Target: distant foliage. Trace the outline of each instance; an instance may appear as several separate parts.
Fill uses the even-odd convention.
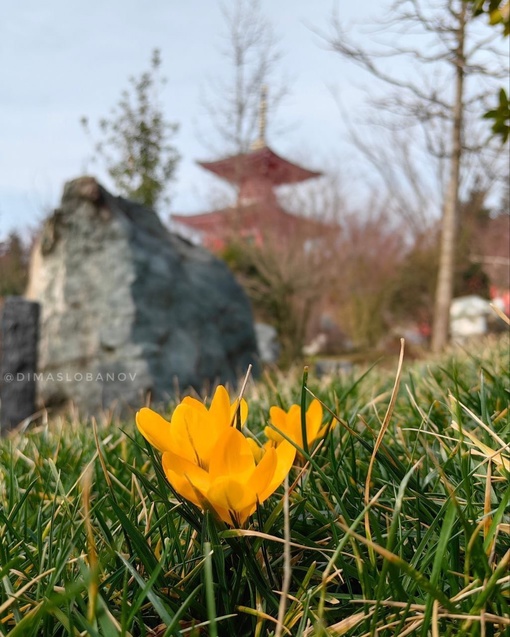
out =
[[[12,232],[6,241],[0,243],[0,296],[22,295],[24,293],[28,277],[28,250],[24,245],[17,233]]]
[[[117,105],[111,112],[111,117],[100,119],[99,128],[102,139],[94,144],[97,157],[101,159],[120,194],[151,208],[156,208],[161,201],[170,202],[167,193],[169,182],[173,179],[179,156],[172,140],[178,128],[177,124],[166,121],[160,104],[158,91],[165,81],[159,74],[161,63],[160,51],[155,49],[152,56],[150,70],[143,73],[139,78],[130,77],[130,90],[124,90]],[[86,132],[90,134],[88,118],[83,117],[81,122]]]
[[[510,4],[509,0],[471,0],[475,16],[478,15],[487,15],[489,23],[497,27],[502,27],[504,37],[510,36]],[[501,138],[503,143],[507,142],[510,135],[510,109],[508,95],[503,87],[499,93],[499,97],[498,104],[484,115],[485,118],[493,121],[492,126],[493,133]]]
[[[417,237],[413,244],[407,252],[399,267],[392,286],[389,302],[391,314],[398,321],[409,321],[424,325],[432,325],[433,315],[434,294],[437,276],[439,251],[437,237],[437,229],[433,232]]]
[[[474,11],[474,15],[488,15],[490,25],[501,25],[503,29],[503,34],[506,36],[510,35],[510,4],[509,0],[470,0]]]
[[[507,93],[504,89],[500,89],[499,96],[499,102],[495,108],[485,113],[484,118],[487,119],[492,120],[492,129],[493,133],[501,138],[502,143],[506,143],[510,135],[510,105]]]
[[[316,248],[307,248],[306,240],[298,234],[285,240],[268,231],[263,245],[251,244],[241,239],[235,240],[227,247],[221,256],[233,271],[245,289],[252,303],[256,319],[272,324],[277,331],[281,349],[279,364],[284,368],[301,358],[310,320],[320,307],[320,303],[332,281],[328,269],[328,247],[323,238],[319,239]]]
[[[474,188],[459,205],[459,228],[454,265],[454,297],[475,294],[489,299],[491,285],[505,287],[507,280],[504,272],[509,270],[504,258],[508,255],[509,232],[504,213],[496,209],[489,209],[486,204],[487,191]],[[430,324],[433,316],[434,291],[439,259],[438,238],[439,228],[433,228],[422,235],[418,235],[408,250],[396,274],[391,291],[390,306],[391,315],[398,320],[407,320]]]

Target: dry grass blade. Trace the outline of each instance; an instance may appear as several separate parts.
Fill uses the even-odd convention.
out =
[[[95,443],[96,445],[98,456],[102,469],[105,479],[110,489],[112,489],[112,482],[110,478],[102,453],[97,429],[97,423],[95,418],[92,418],[92,425]]]
[[[500,308],[493,304],[490,304],[492,309],[496,313],[499,318],[503,320],[506,324],[510,326],[510,317],[507,316]]]
[[[238,397],[236,398],[235,405],[236,406],[233,412],[232,420],[229,426],[234,426],[238,417],[240,423],[240,408],[241,404],[250,374],[251,374],[252,366],[253,365],[249,364],[241,387],[239,393]]]
[[[490,462],[487,465],[487,471],[485,488],[484,507],[484,539],[488,536],[492,522],[492,517],[491,513],[492,509],[491,496],[491,480],[492,476],[491,474],[492,466]],[[495,539],[494,537],[492,541],[487,548],[487,554],[490,556]]]
[[[291,552],[290,547],[291,537],[289,511],[289,481],[287,475],[284,482],[284,497],[283,502],[284,524],[284,571],[281,595],[278,613],[277,626],[275,633],[275,637],[281,637],[284,626],[284,622],[287,603],[287,599],[289,592],[291,580]]]
[[[506,444],[497,436],[494,435],[498,442],[501,442],[502,448],[498,450],[493,449],[481,441],[472,433],[461,427],[456,422],[452,422],[451,427],[455,430],[460,432],[463,436],[468,438],[478,449],[478,454],[495,463],[499,471],[504,470],[510,473],[510,459],[503,455],[503,451],[507,450],[510,446],[510,443]]]
[[[439,626],[439,603],[436,599],[433,603],[432,622],[432,637],[440,637]]]
[[[98,561],[97,550],[95,541],[93,531],[90,513],[90,499],[92,480],[92,469],[90,466],[83,476],[82,487],[82,492],[83,514],[85,523],[87,539],[87,551],[88,549],[87,559],[91,573],[89,588],[89,599],[88,618],[89,622],[93,622],[96,612],[96,607],[98,595]]]
[[[272,623],[277,624],[278,620],[273,617],[265,612],[248,607],[244,606],[237,606],[236,610],[240,612],[255,616],[258,618],[260,618]],[[287,635],[291,636],[292,634],[290,630],[287,627],[283,626],[283,629]]]
[[[285,544],[286,540],[279,537],[258,531],[241,529],[232,529],[221,533],[222,537],[250,536],[257,537],[278,543]],[[289,542],[289,546],[295,548],[303,549],[307,551],[316,551],[322,554],[329,553],[335,553],[335,549],[317,548],[312,546],[308,546],[294,542]]]
[[[397,370],[396,376],[389,404],[380,430],[375,443],[368,468],[365,482],[364,499],[365,507],[367,507],[365,515],[365,526],[368,539],[371,540],[372,537],[370,525],[370,517],[368,508],[370,500],[370,486],[373,469],[377,453],[389,424],[395,405],[400,384],[404,354],[405,340],[401,339],[401,345]],[[371,549],[371,555],[372,561],[375,561],[375,555]]]
[[[46,576],[50,574],[56,570],[55,568],[51,568],[35,577],[10,596],[8,600],[1,605],[0,606],[0,616],[8,608],[18,599],[32,586],[40,580]]]
[[[339,622],[328,627],[328,631],[333,635],[340,637],[353,628],[359,624],[362,620],[371,617],[372,612],[367,613],[363,612],[359,612]],[[311,635],[312,633],[307,633],[304,635]]]

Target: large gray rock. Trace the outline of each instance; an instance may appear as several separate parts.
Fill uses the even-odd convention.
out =
[[[93,413],[116,404],[140,405],[149,392],[155,401],[166,400],[176,392],[221,382],[234,382],[258,356],[249,301],[225,264],[206,251],[168,232],[152,210],[108,193],[91,177],[83,177],[66,184],[61,205],[46,222],[32,255],[28,297],[41,302],[40,345],[39,349],[40,397],[45,404],[72,400],[82,412]]]

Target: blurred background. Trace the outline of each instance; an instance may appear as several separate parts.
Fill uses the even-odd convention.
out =
[[[31,0],[1,7],[0,68],[0,296],[22,295],[27,285],[29,253],[43,222],[59,203],[65,181],[90,174],[109,190],[155,209],[163,225],[212,250],[230,266],[250,297],[256,321],[273,329],[263,335],[268,361],[287,365],[308,356],[334,356],[391,350],[402,335],[417,352],[442,349],[451,333],[450,308],[453,298],[477,296],[509,312],[509,271],[508,100],[504,89],[508,80],[508,4],[443,0],[351,3],[326,0],[226,0],[222,2],[154,0],[149,5],[130,0],[74,6],[60,0],[45,5]],[[233,233],[228,213],[256,205],[244,231]],[[223,158],[233,158],[229,170],[240,174],[226,179]],[[283,231],[275,220],[286,213],[291,229]],[[476,319],[490,316],[487,308],[475,311]],[[481,331],[490,329],[483,318]]]

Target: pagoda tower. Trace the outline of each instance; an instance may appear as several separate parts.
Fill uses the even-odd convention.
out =
[[[286,184],[296,184],[312,178],[319,177],[322,173],[310,170],[293,163],[275,153],[267,144],[265,139],[266,119],[266,99],[264,90],[262,94],[259,116],[259,137],[253,144],[250,151],[210,162],[197,162],[200,166],[237,187],[237,204],[231,207],[200,214],[188,215],[172,215],[172,220],[176,231],[197,237],[204,246],[215,252],[220,252],[233,239],[243,239],[260,245],[269,233],[287,237],[297,233],[304,235],[317,234],[318,223],[286,211],[279,205],[274,188]],[[319,224],[323,232],[325,226]]]

